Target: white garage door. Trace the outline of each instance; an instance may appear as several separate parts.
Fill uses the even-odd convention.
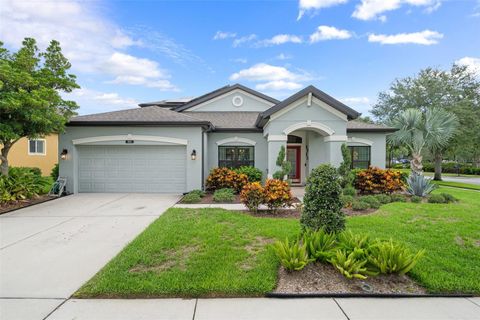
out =
[[[139,192],[180,193],[186,191],[186,151],[185,146],[78,146],[78,153],[79,165],[78,170],[79,192]]]

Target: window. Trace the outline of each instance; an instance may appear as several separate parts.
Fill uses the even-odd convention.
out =
[[[28,154],[33,155],[44,155],[46,154],[46,150],[45,145],[46,144],[44,139],[30,139],[29,142],[28,150]]]
[[[369,167],[370,166],[371,152],[371,147],[369,146],[349,146],[350,152],[351,152],[352,164],[352,169],[365,169]]]
[[[237,168],[243,166],[254,166],[254,146],[218,146],[218,166],[220,167]]]

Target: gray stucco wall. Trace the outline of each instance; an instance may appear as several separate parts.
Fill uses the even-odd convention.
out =
[[[208,162],[205,178],[207,177],[209,171],[213,168],[218,167],[218,146],[217,142],[223,140],[237,137],[251,140],[255,142],[255,153],[254,157],[255,165],[258,169],[262,170],[264,180],[267,176],[267,141],[261,132],[257,133],[228,132],[212,132],[207,134],[208,136]],[[235,142],[228,142],[221,145],[226,146],[239,146],[244,145],[249,146],[250,144],[239,141]]]
[[[202,188],[202,127],[67,127],[66,132],[59,135],[59,150],[68,149],[68,156],[67,160],[60,160],[59,164],[60,176],[67,178],[67,192],[72,193],[78,192],[77,180],[78,170],[78,156],[77,149],[71,140],[77,139],[102,136],[125,135],[132,134],[134,138],[137,135],[142,135],[183,139],[187,139],[186,152],[187,161],[186,168],[187,172],[186,191]],[[125,141],[113,141],[109,142],[94,143],[97,145],[125,145]],[[136,141],[134,145],[160,145],[163,143],[142,141]],[[197,153],[197,159],[192,161],[189,154],[195,149]]]
[[[240,90],[236,90],[222,96],[217,99],[214,99],[198,106],[193,107],[187,111],[203,112],[220,111],[241,111],[258,112],[262,112],[266,110],[274,104],[267,101],[262,100],[259,98],[253,98],[251,95],[247,94]],[[236,96],[240,96],[243,100],[243,104],[237,107],[233,105],[232,100]]]
[[[377,166],[375,167],[385,168],[386,162],[386,133],[351,132],[347,134],[349,138],[355,138],[364,139],[368,140],[372,142],[371,149],[371,166]],[[367,146],[367,144],[360,142],[354,142],[355,140],[347,142],[349,146]]]

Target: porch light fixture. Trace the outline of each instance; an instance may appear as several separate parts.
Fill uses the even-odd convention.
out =
[[[60,155],[60,157],[62,160],[66,160],[67,158],[68,151],[67,149],[63,149]]]
[[[194,149],[191,154],[191,160],[196,160],[196,154],[197,156],[196,151],[195,149]]]

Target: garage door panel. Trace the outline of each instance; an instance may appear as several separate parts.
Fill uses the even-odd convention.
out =
[[[152,192],[179,193],[185,191],[186,175],[186,151],[184,146],[78,146],[79,160],[79,192]]]

